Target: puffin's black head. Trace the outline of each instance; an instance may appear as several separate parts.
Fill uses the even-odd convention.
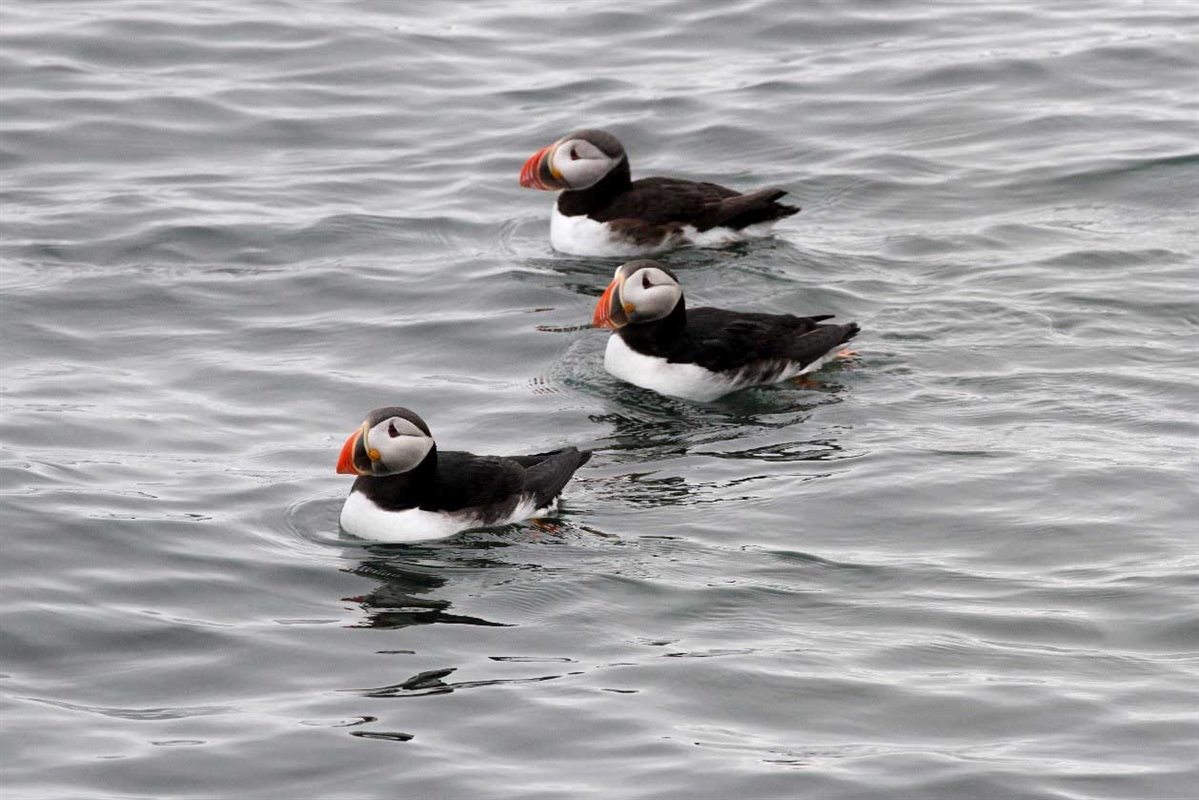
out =
[[[347,440],[341,451],[337,466],[337,473],[362,475],[383,476],[407,472],[417,467],[434,447],[434,441],[426,423],[411,410],[401,407],[385,407],[371,411],[360,427]]]
[[[624,147],[615,136],[605,131],[597,129],[582,129],[566,135],[562,141],[578,140],[586,142],[592,145],[609,158],[618,159],[625,155]]]
[[[597,303],[593,318],[593,326],[616,329],[626,325],[653,321],[664,318],[672,312],[683,297],[681,286],[673,272],[658,262],[651,260],[634,260],[618,267],[612,280]]]
[[[521,171],[520,184],[525,187],[545,190],[584,189],[599,181],[626,158],[624,148],[616,137],[604,131],[595,129],[583,129],[574,132],[540,150],[528,159]]]

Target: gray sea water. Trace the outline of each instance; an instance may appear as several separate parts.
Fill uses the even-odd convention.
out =
[[[0,791],[4,798],[1196,798],[1199,780],[1199,11],[1195,2],[789,2],[785,0],[583,2],[6,2],[0,3]],[[787,188],[803,210],[764,242],[668,254],[693,304],[842,317],[862,324],[858,363],[824,368],[815,385],[754,389],[708,405],[671,400],[615,382],[600,365],[606,332],[581,328],[618,261],[559,256],[548,247],[549,196],[516,185],[524,159],[571,128],[605,127],[623,138],[635,172]],[[444,448],[513,454],[572,444],[597,450],[568,489],[555,527],[510,526],[418,546],[370,546],[338,532],[337,517],[350,480],[333,472],[340,445],[371,408],[394,403],[418,410]]]

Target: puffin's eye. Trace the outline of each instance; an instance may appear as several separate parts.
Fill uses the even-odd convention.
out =
[[[570,160],[574,161],[580,158],[576,149],[572,148],[570,152]]]
[[[650,280],[648,273],[643,273],[643,277],[642,282],[643,289],[647,290],[653,286]]]
[[[389,437],[395,438],[401,435],[399,431],[395,427],[393,422],[389,422],[388,433]]]

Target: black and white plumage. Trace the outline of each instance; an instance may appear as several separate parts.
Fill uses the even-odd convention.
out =
[[[556,250],[576,255],[607,256],[640,255],[689,245],[718,246],[765,233],[772,222],[799,212],[800,208],[777,202],[787,192],[774,186],[743,194],[717,184],[662,177],[632,180],[627,155],[617,138],[602,130],[584,129],[572,133],[535,153],[524,165],[520,177],[521,186],[546,190],[563,190],[554,208],[551,225],[551,244]]]
[[[426,424],[417,414],[400,406],[375,409],[343,445],[337,466],[337,473],[358,475],[340,515],[341,528],[363,538],[392,542],[404,542],[444,538],[463,530],[516,522],[548,511],[576,470],[590,459],[591,452],[570,448],[544,453],[512,457],[480,456],[465,452],[439,452]]]
[[[597,304],[592,324],[614,329],[605,353],[605,370],[624,381],[668,395],[707,402],[747,386],[778,382],[814,371],[860,331],[857,323],[827,324],[832,315],[809,317],[731,311],[717,308],[687,309],[681,288],[674,274],[656,261],[638,260],[621,265]]]

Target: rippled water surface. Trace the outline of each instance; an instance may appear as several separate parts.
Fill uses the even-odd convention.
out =
[[[0,5],[2,633],[0,767],[5,798],[523,797],[1194,798],[1199,778],[1199,207],[1199,16],[1194,2],[650,2],[5,2]],[[861,360],[821,371],[815,385],[750,390],[709,405],[674,401],[615,382],[600,366],[606,333],[582,327],[617,261],[558,256],[547,241],[551,196],[516,185],[523,159],[569,129],[604,126],[623,138],[636,174],[674,174],[746,188],[779,184],[804,208],[767,241],[667,255],[694,303],[857,319]],[[420,546],[367,546],[337,530],[348,479],[333,472],[339,446],[371,408],[389,403],[418,409],[444,447],[515,453],[571,444],[594,448],[552,525],[483,530]]]

